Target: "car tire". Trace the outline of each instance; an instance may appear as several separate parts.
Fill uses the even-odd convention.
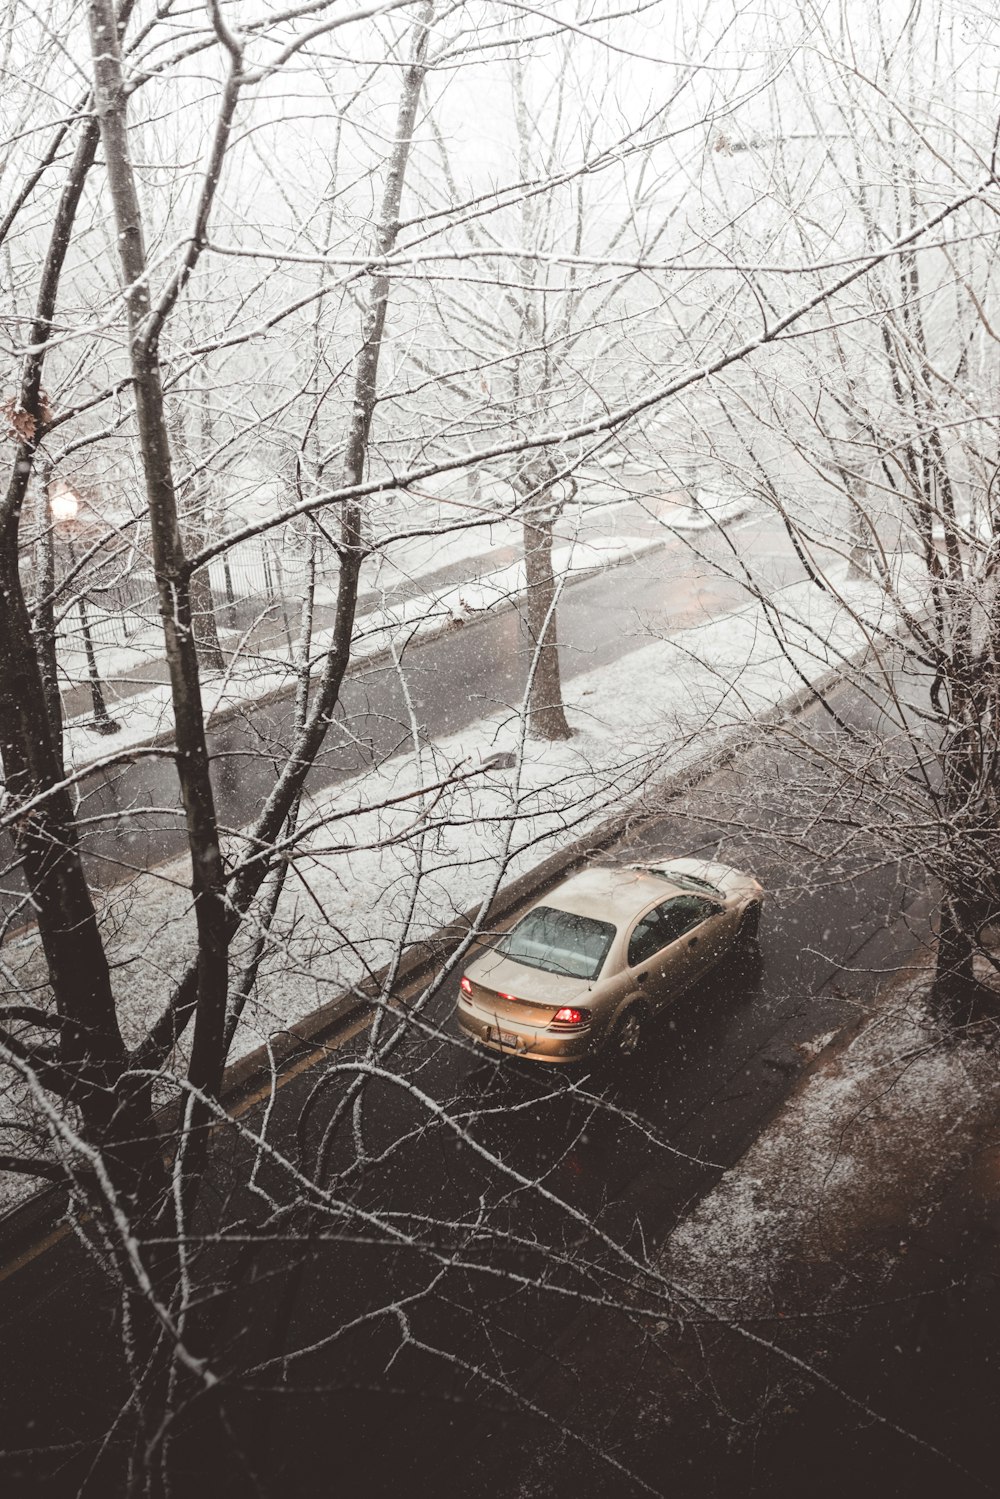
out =
[[[745,908],[737,934],[737,939],[741,944],[746,946],[756,944],[759,938],[759,934],[761,914],[761,906],[759,902],[754,902]]]
[[[612,1057],[623,1062],[629,1062],[640,1053],[644,1045],[648,1028],[648,1014],[643,1005],[633,1004],[618,1020],[613,1030],[608,1049]]]

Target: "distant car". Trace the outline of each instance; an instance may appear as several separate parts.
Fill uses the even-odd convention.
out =
[[[628,1058],[642,1047],[646,1027],[653,1017],[739,944],[756,940],[764,892],[754,877],[721,864],[680,857],[653,866],[591,867],[565,880],[476,958],[461,979],[457,1013],[461,1031],[493,1051],[553,1064],[574,1063],[609,1051]]]

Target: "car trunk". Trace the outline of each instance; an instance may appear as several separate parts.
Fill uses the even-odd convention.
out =
[[[498,955],[494,960],[476,964],[476,971],[469,976],[472,987],[470,998],[474,1004],[496,1015],[497,1019],[507,1019],[516,1025],[548,1025],[555,1010],[565,1005],[575,1005],[589,997],[590,987],[584,980],[537,969]]]

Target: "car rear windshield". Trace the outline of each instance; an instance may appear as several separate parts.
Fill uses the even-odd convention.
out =
[[[530,912],[499,940],[496,950],[515,961],[544,970],[586,980],[595,979],[599,973],[617,929],[612,924],[540,905]]]

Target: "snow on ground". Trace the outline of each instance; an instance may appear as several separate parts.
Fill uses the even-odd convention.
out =
[[[312,830],[289,850],[286,882],[259,983],[237,1032],[232,1061],[387,962],[404,945],[418,940],[582,833],[634,796],[651,777],[660,778],[703,756],[716,740],[799,690],[861,646],[864,633],[854,614],[878,610],[879,591],[864,581],[849,582],[845,567],[840,592],[849,610],[808,582],[784,589],[768,603],[782,619],[783,641],[779,646],[757,604],[638,648],[614,663],[573,678],[566,693],[573,739],[553,745],[525,738],[517,704],[464,732],[428,744],[415,734],[411,750],[303,802],[300,826]],[[177,861],[110,890],[102,914],[123,1028],[130,1044],[141,1037],[191,957],[194,927],[185,861]],[[31,935],[4,948],[4,958],[26,989],[45,983],[38,947]],[[377,626],[382,643],[423,618],[404,611]],[[257,931],[253,914],[235,945],[234,968]],[[489,757],[506,750],[516,757],[513,770],[488,770]],[[26,1192],[24,1181],[8,1177],[2,1203]],[[245,855],[249,845],[237,834],[226,851],[231,861]],[[506,596],[516,580],[511,574],[496,597]]]
[[[362,586],[365,591],[390,591],[427,574],[458,563],[482,561],[487,564],[491,553],[520,545],[522,529],[518,522],[504,519],[469,526],[465,529],[442,533],[440,527],[450,519],[463,523],[474,519],[475,507],[447,507],[442,504],[436,509],[434,524],[437,528],[427,535],[407,535],[382,549],[375,560],[372,573],[363,573]],[[336,601],[336,588],[317,586],[317,603],[334,605]],[[418,524],[415,515],[408,524]]]
[[[461,623],[485,611],[504,607],[524,591],[524,563],[517,562],[483,572],[475,580],[371,611],[357,620],[352,656],[356,662],[386,649],[391,640],[433,634]],[[114,716],[121,726],[113,741],[93,734],[90,712],[67,723],[65,742],[66,765],[78,769],[127,748],[157,739],[172,732],[171,693],[166,682],[113,705]],[[202,677],[202,698],[209,723],[234,706],[265,698],[288,688],[295,676],[288,649],[278,646],[266,653],[235,657],[223,675]],[[557,575],[573,576],[610,567],[638,557],[663,543],[654,537],[588,537],[554,548],[553,563]],[[319,630],[313,638],[313,657],[320,658],[332,645],[333,631]]]
[[[101,614],[93,610],[92,631],[95,656],[99,677],[103,683],[117,675],[123,675],[162,657],[163,647],[162,631],[158,624],[148,626],[131,637],[128,644],[109,646],[99,638],[99,632],[106,622],[113,621],[117,629],[118,617]],[[59,665],[62,678],[68,683],[85,683],[89,680],[87,657],[81,629],[76,628],[61,635],[59,639]]]
[[[993,1051],[971,1042],[945,1047],[927,1011],[930,972],[923,972],[892,989],[852,1043],[823,1059],[743,1158],[675,1230],[661,1256],[661,1266],[671,1278],[719,1309],[744,1318],[818,1307],[822,1299],[846,1291],[848,1300],[870,1299],[881,1274],[886,1273],[979,1136],[984,1118],[995,1116],[1000,1090]]]

